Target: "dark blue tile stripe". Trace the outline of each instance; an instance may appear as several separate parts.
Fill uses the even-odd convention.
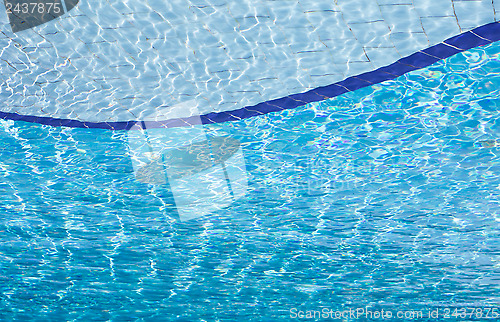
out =
[[[453,46],[460,49],[465,50],[484,45],[491,43],[491,41],[487,39],[483,38],[480,37],[469,31],[459,35],[451,38],[445,41],[445,43]]]
[[[429,55],[442,59],[449,57],[458,53],[462,51],[458,49],[442,43],[428,48],[422,51],[423,52]]]
[[[307,92],[292,95],[278,99],[272,100],[255,105],[231,111],[210,113],[202,116],[162,121],[152,121],[142,122],[138,121],[120,122],[82,122],[84,121],[22,115],[14,113],[0,112],[0,118],[18,120],[54,126],[61,126],[85,128],[97,128],[115,130],[128,130],[133,128],[136,124],[141,127],[154,128],[162,128],[179,127],[200,124],[209,124],[240,120],[251,117],[298,107],[310,103],[332,98],[342,94],[398,77],[408,72],[426,67],[436,62],[466,50],[491,43],[500,40],[500,21],[481,26],[472,30],[450,38],[441,43],[423,50],[401,59],[390,65],[372,71],[348,78],[337,83],[313,89]]]
[[[487,39],[493,42],[500,40],[500,23],[492,23],[473,29],[472,31],[476,34],[483,38]]]

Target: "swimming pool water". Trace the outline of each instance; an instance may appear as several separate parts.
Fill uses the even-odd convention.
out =
[[[308,103],[341,94],[336,82],[350,90],[413,70],[409,65],[422,67],[463,50],[500,40],[500,24],[496,23],[496,14],[500,9],[498,0],[470,1],[440,0],[419,0],[410,2],[398,0],[302,0],[242,1],[210,0],[151,0],[140,2],[132,0],[48,1],[44,8],[53,12],[44,15],[15,7],[25,0],[5,0],[6,8],[14,4],[13,14],[0,13],[0,61],[4,62],[0,67],[0,117],[58,126],[102,128],[114,130],[127,129],[130,121],[148,121],[166,125],[171,119],[192,117],[189,110],[178,105],[195,105],[205,124],[254,116],[258,112],[267,113],[290,107],[296,99]],[[376,70],[383,66],[387,67],[373,74],[351,77]],[[57,7],[57,3],[69,10],[64,14]]]
[[[0,210],[0,320],[151,321],[288,321],[296,310],[340,310],[370,307],[374,310],[423,310],[463,307],[484,308],[500,307],[499,271],[500,107],[500,43],[487,46],[473,49],[404,76],[319,103],[235,122],[204,126],[205,135],[229,137],[241,142],[248,185],[245,194],[228,206],[193,220],[180,220],[170,185],[141,183],[135,175],[127,131],[53,127],[1,119],[0,140]]]

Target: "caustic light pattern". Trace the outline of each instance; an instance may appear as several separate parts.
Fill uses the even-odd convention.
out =
[[[234,1],[219,0],[163,1],[98,1],[56,0],[51,1],[4,0],[5,10],[0,10],[0,117],[56,125],[118,129],[131,129],[138,120],[166,127],[177,126],[201,119],[204,124],[239,119],[303,105],[398,76],[412,70],[423,67],[468,48],[496,41],[499,34],[496,13],[499,9],[500,0],[485,1],[417,0],[411,2],[400,0],[330,0]],[[353,76],[378,70],[375,76],[360,80]]]

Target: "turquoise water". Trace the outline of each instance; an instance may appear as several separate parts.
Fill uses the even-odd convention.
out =
[[[294,312],[328,309],[335,311],[369,307],[374,310],[423,312],[423,322],[429,311],[462,308],[500,308],[499,270],[500,108],[500,43],[471,50],[397,79],[297,109],[203,128],[209,136],[227,136],[241,141],[248,184],[247,193],[231,205],[200,218],[180,222],[169,184],[150,185],[135,179],[127,132],[54,127],[2,120],[0,132],[1,219],[0,224],[0,320],[151,321],[283,321],[292,319]],[[448,320],[478,320],[451,316]],[[372,320],[364,316],[347,320]]]

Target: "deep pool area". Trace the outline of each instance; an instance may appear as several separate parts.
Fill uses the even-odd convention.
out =
[[[184,220],[169,183],[139,180],[130,149],[130,133],[126,131],[57,127],[0,119],[0,321],[289,321],[299,317],[297,312],[357,310],[422,312],[423,317],[405,320],[432,321],[439,320],[458,321],[495,320],[494,311],[500,313],[500,209],[499,205],[500,173],[500,43],[475,48],[388,81],[317,103],[233,122],[202,126],[206,136],[232,138],[241,146],[243,166],[238,167],[246,177],[246,187],[240,198],[205,215]],[[336,319],[347,321],[377,320],[366,315]],[[430,317],[428,312],[438,309],[438,320]],[[459,315],[465,312],[477,313],[480,308],[483,315]]]

